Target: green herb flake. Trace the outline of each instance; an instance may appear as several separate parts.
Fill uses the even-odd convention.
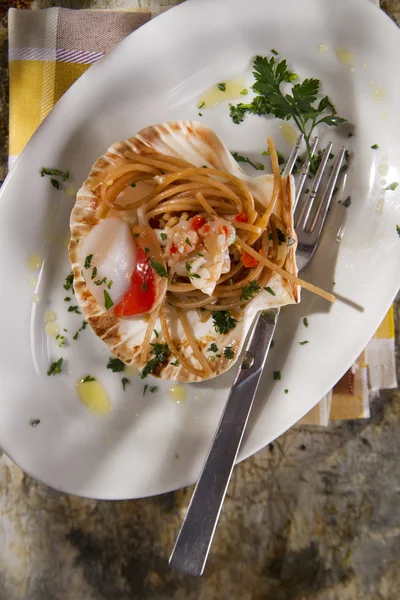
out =
[[[131,188],[135,188],[136,187],[136,183],[132,183],[130,186]]]
[[[103,278],[96,281],[94,281],[94,284],[98,286],[103,284],[106,283],[107,279],[108,278],[104,277]]]
[[[47,372],[48,377],[49,376],[58,374],[62,372],[62,370],[63,358],[59,358],[58,361],[51,363],[51,364]]]
[[[286,394],[288,394],[289,390],[287,389],[285,389],[284,392]]]
[[[179,361],[178,360],[174,360],[176,361],[169,363],[173,366],[177,366],[179,365]]]
[[[349,131],[348,136],[350,138],[354,136],[354,133],[350,132]]]
[[[306,340],[304,341],[299,342],[298,341],[299,345],[303,346],[301,345],[305,345],[309,343],[310,342]]]
[[[145,293],[146,292],[148,288],[147,289],[147,285],[144,281],[142,284],[142,289]]]
[[[154,385],[156,386],[151,386],[149,387],[149,391],[150,393],[154,393],[158,390],[158,386]]]
[[[190,279],[197,278],[195,279],[200,279],[200,275],[199,275],[195,273],[191,273],[191,266],[189,262],[187,261],[186,260],[185,265],[187,275]]]
[[[163,233],[160,234],[161,240],[165,241],[167,238],[167,234]]]
[[[60,185],[58,181],[58,180],[54,179],[56,178],[51,178],[51,180],[50,180],[53,187],[54,187],[58,190],[60,189]]]
[[[72,337],[72,339],[76,341],[78,339],[79,335],[79,329]]]
[[[90,375],[88,375],[81,379],[81,383],[93,382],[96,381],[96,378]]]
[[[144,397],[148,388],[148,384],[145,384],[144,387],[143,391],[143,395]]]
[[[389,190],[394,191],[398,187],[399,183],[395,181],[396,182],[393,182],[386,187],[385,190]]]
[[[198,112],[198,116],[202,117],[204,115],[202,113]]]
[[[159,334],[157,330],[155,329],[153,330],[156,337],[157,339],[159,336]]]
[[[227,91],[226,90],[226,83],[222,82],[222,83],[217,84],[218,89],[223,92]]]
[[[281,375],[280,371],[275,371],[274,370],[273,375],[274,380],[281,380]]]
[[[108,292],[104,288],[103,293],[104,291],[104,301],[106,310],[109,310],[113,305],[114,304]]]
[[[160,277],[168,277],[167,271],[165,269],[161,264],[157,262],[153,259],[151,259],[150,262],[152,267],[157,273]]]
[[[257,281],[251,281],[250,283],[243,287],[242,292],[242,296],[240,297],[244,300],[248,300],[253,298],[255,294],[256,294],[260,291],[260,287]]]
[[[351,197],[349,196],[343,201],[342,205],[347,208],[351,206]]]
[[[192,247],[192,245],[188,237],[185,239],[185,243],[191,247]]]
[[[230,346],[226,346],[228,347],[225,347],[223,352],[225,357],[225,358],[229,359],[233,359],[235,354],[235,353]]]
[[[271,53],[275,55],[278,55],[278,53],[275,49],[271,49]]]
[[[126,384],[127,385],[131,383],[130,379],[129,379],[125,377],[124,376],[121,380],[122,385],[123,389],[124,392],[126,388]]]
[[[240,95],[244,96],[248,94],[248,91],[245,87],[244,89],[240,91]]]
[[[67,302],[68,302],[72,299],[71,298],[67,296],[68,297],[64,297],[64,301]]]
[[[220,334],[225,334],[236,327],[237,320],[232,316],[228,310],[223,311],[219,311],[212,311],[211,313],[214,327],[216,332]]]
[[[107,288],[110,289],[111,289],[111,288],[113,284],[113,280],[110,280],[107,285]]]
[[[267,292],[274,296],[276,296],[276,293],[271,289],[272,288],[268,286],[264,288]]]
[[[115,357],[110,357],[108,362],[107,365],[107,369],[110,369],[113,373],[125,371],[125,364],[119,358]]]
[[[96,275],[97,277],[97,267],[93,267],[92,274],[91,273],[91,278],[92,280],[95,279]]]
[[[144,249],[146,254],[150,252],[150,248],[146,247]]]
[[[199,105],[198,104],[198,109],[202,109],[205,105],[205,101],[201,101]]]
[[[60,347],[64,347],[65,345],[66,339],[65,341],[65,336],[63,336],[59,334],[57,334],[55,340],[56,338],[57,344]]]
[[[212,343],[208,349],[208,351],[213,352],[217,352],[218,350],[217,344],[216,343]]]
[[[146,378],[148,374],[154,373],[157,366],[165,363],[169,358],[171,354],[167,344],[161,343],[155,342],[157,343],[151,343],[152,348],[151,353],[153,356],[146,364],[141,373],[141,379]]]
[[[234,159],[238,162],[242,162],[250,164],[251,166],[257,170],[264,170],[265,166],[261,163],[256,163],[252,162],[249,158],[241,155],[237,152],[233,152],[231,153]]]
[[[141,235],[138,233],[134,233],[133,236],[135,238],[137,238]]]
[[[93,258],[93,254],[89,254],[91,255],[87,255],[85,259],[84,266],[85,269],[89,269],[91,266],[91,262]]]
[[[308,320],[305,316],[303,319],[303,325],[307,328],[309,325]]]
[[[65,284],[63,286],[66,291],[67,291],[72,288],[73,282],[73,272],[70,273],[70,274],[66,276],[65,280]]]
[[[277,235],[278,239],[278,244],[281,245],[286,242],[286,237],[282,230],[278,228],[276,228]]]
[[[229,285],[233,286],[231,285],[233,285],[233,280],[231,277],[229,280]]]
[[[73,312],[77,314],[81,314],[81,313],[78,306],[69,306],[68,308],[68,312]]]
[[[58,176],[63,175],[63,171],[56,169],[47,168],[43,167],[40,171],[41,177],[48,176]]]
[[[397,233],[399,236],[400,238],[400,226],[398,225],[396,225],[396,229]]]
[[[371,147],[371,149],[375,149],[374,150],[379,148],[379,145],[375,143],[375,145],[374,143]]]
[[[39,425],[41,421],[38,419],[32,419],[29,421],[29,425],[34,428],[38,426],[36,425]]]

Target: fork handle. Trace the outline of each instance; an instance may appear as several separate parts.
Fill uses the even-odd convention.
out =
[[[252,331],[246,345],[239,370],[227,400],[222,416],[189,505],[188,509],[169,562],[171,567],[191,575],[202,575],[227,489],[236,460],[253,402],[264,367],[279,313],[279,309],[271,309],[257,313]]]

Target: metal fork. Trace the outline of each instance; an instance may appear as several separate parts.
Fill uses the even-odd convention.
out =
[[[169,561],[171,567],[191,575],[202,575],[210,548],[227,489],[236,460],[275,329],[279,313],[279,308],[260,311],[256,316],[241,359],[238,373],[232,387],[214,438],[210,448]],[[332,147],[330,142],[322,155],[320,165],[311,186],[302,203],[298,201],[310,167],[310,159],[304,163],[296,185],[296,191],[294,218],[298,244],[296,259],[300,271],[310,261],[317,247],[346,150],[342,147],[338,155],[314,216],[311,214]],[[292,150],[283,172],[284,177],[292,172],[303,138],[301,134]],[[312,145],[312,156],[317,148],[319,139],[315,138]]]

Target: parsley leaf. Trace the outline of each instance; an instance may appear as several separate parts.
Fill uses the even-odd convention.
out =
[[[87,255],[85,259],[84,266],[85,269],[89,269],[91,267],[91,263],[93,256],[93,254],[89,254],[91,255]]]
[[[274,371],[273,376],[274,380],[281,380],[281,375],[280,371]]]
[[[306,341],[299,342],[298,341],[299,345],[304,345],[309,343],[309,341],[305,340]]]
[[[240,155],[236,152],[231,152],[232,155],[237,162],[242,162],[247,163],[254,167],[257,170],[264,170],[265,166],[261,163],[255,163],[253,162],[247,157]]]
[[[68,312],[73,312],[77,314],[81,314],[80,310],[79,312],[79,307],[77,306],[69,306],[68,308]]]
[[[374,143],[371,147],[371,149],[378,149],[379,147],[379,145],[375,143],[375,145]]]
[[[212,343],[208,349],[208,351],[215,352],[219,351],[218,350],[218,348],[216,344],[216,343]]]
[[[160,277],[168,277],[167,271],[165,269],[162,265],[151,258],[150,262],[152,267],[157,273]]]
[[[54,187],[58,190],[60,189],[60,185],[58,181],[58,180],[54,179],[56,178],[51,178],[51,180],[50,180],[53,187]]]
[[[268,286],[264,288],[265,290],[271,294],[271,295],[276,296],[276,293]]]
[[[223,92],[227,91],[226,90],[226,83],[222,82],[222,83],[217,84],[218,89]]]
[[[400,238],[400,226],[398,225],[396,225],[396,230]]]
[[[146,378],[148,374],[154,373],[157,366],[163,364],[168,360],[171,353],[166,343],[151,343],[152,348],[151,353],[154,357],[149,360],[146,364],[141,373],[141,379]]]
[[[130,384],[131,382],[128,378],[124,377],[121,380],[122,386],[124,391],[125,391],[126,385]]]
[[[205,102],[203,101],[198,105],[198,109],[202,109],[205,105]]]
[[[195,273],[191,273],[191,266],[189,262],[187,261],[186,260],[185,265],[186,270],[188,278],[193,278],[200,279],[200,275],[199,275]]]
[[[96,378],[92,377],[94,376],[88,375],[84,377],[81,381],[81,383],[84,383],[96,381]]]
[[[107,369],[113,370],[111,371],[113,372],[121,372],[125,370],[125,363],[118,358],[116,357],[110,357],[108,362],[107,365]]]
[[[343,206],[347,208],[350,207],[351,203],[351,197],[349,196],[342,202]]]
[[[97,285],[101,285],[105,283],[106,283],[107,279],[108,278],[104,277],[103,278],[93,282],[95,283],[93,284]]]
[[[385,190],[389,190],[393,191],[398,187],[399,183],[395,181],[396,182],[393,182],[386,187]]]
[[[91,278],[92,280],[95,279],[96,275],[97,277],[97,267],[93,267],[92,274],[91,273]]]
[[[67,291],[72,288],[73,282],[73,272],[70,273],[70,274],[66,276],[65,281],[66,282],[63,286],[66,291]]]
[[[220,334],[224,334],[228,333],[231,329],[235,328],[237,321],[231,314],[228,310],[223,311],[219,311],[212,311],[211,313],[214,327],[216,332]]]
[[[114,304],[108,292],[104,288],[103,293],[104,291],[104,298],[105,306],[106,310],[109,310],[113,305]]]
[[[161,233],[160,236],[163,241],[165,241],[167,238],[167,234],[163,233]]]
[[[305,316],[303,319],[303,325],[307,328],[309,324],[308,325],[308,320]]]
[[[62,371],[63,358],[61,358],[57,360],[59,361],[54,362],[50,365],[48,370],[47,373],[48,376],[55,375],[61,373]]]
[[[260,287],[257,281],[251,281],[250,283],[243,287],[241,299],[246,300],[252,299],[254,295],[260,291]]]
[[[229,359],[233,359],[235,354],[235,353],[230,346],[226,346],[228,347],[225,347],[224,351],[223,351],[225,358]]]
[[[32,419],[29,421],[29,425],[34,428],[38,425],[40,424],[40,420],[38,419]]]
[[[192,247],[192,245],[188,237],[185,239],[185,243],[191,247]]]

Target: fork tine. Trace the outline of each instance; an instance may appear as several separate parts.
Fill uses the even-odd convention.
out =
[[[298,137],[294,146],[289,156],[284,169],[282,173],[282,177],[285,177],[291,174],[292,171],[295,163],[298,156],[301,144],[304,138],[304,134],[301,133]]]
[[[315,177],[310,191],[306,197],[306,201],[301,209],[296,209],[295,214],[295,227],[299,226],[305,229],[320,185],[321,181],[332,147],[332,143],[330,141],[323,153],[320,164]]]
[[[309,157],[307,155],[307,159],[304,164],[301,170],[300,176],[298,178],[296,182],[296,190],[295,201],[293,209],[294,210],[300,197],[310,166],[311,162]],[[311,149],[311,156],[314,156],[319,141],[318,137],[314,137]]]
[[[315,216],[310,230],[318,235],[324,223],[326,216],[333,194],[345,153],[345,149],[343,146],[336,160],[325,189],[319,206]]]

